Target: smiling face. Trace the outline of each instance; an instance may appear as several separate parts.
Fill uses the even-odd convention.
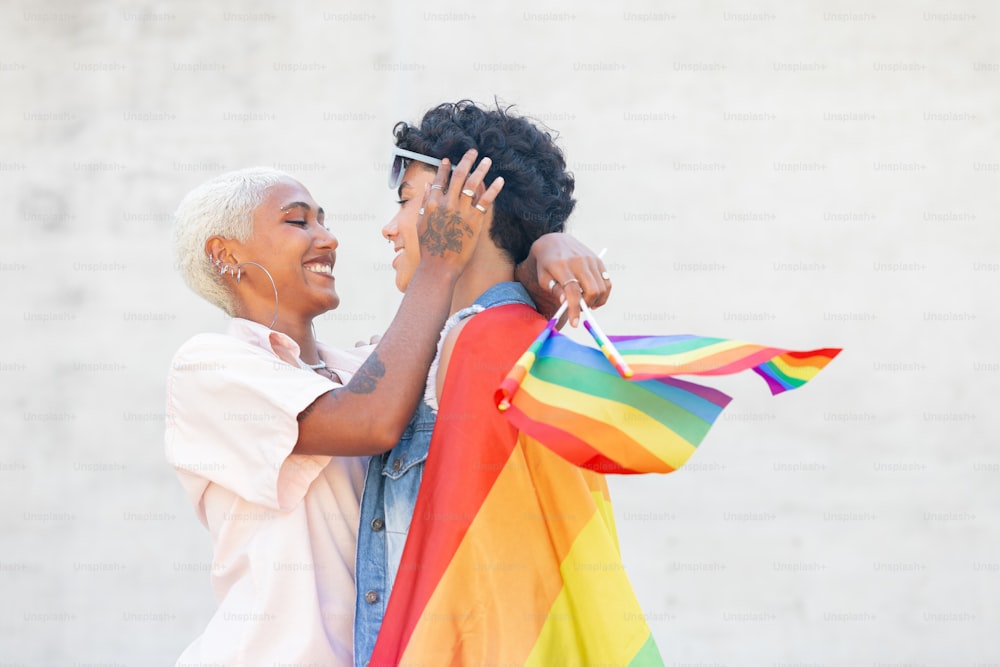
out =
[[[333,272],[338,241],[324,225],[324,213],[303,185],[291,179],[287,179],[267,189],[263,200],[253,213],[253,231],[249,240],[243,243],[215,238],[209,240],[209,251],[215,243],[218,250],[225,246],[223,261],[231,264],[253,262],[261,264],[273,277],[278,294],[279,321],[289,318],[310,318],[337,307],[339,303]],[[241,283],[235,287],[236,298],[243,312],[253,313],[269,322],[274,310],[274,289],[264,272],[257,266],[243,265]]]
[[[405,292],[420,262],[420,253],[417,229],[420,208],[424,197],[425,187],[430,185],[434,180],[436,169],[421,162],[413,161],[407,167],[398,191],[399,201],[399,211],[382,229],[383,236],[391,242],[396,255],[392,262],[397,287],[401,292]]]

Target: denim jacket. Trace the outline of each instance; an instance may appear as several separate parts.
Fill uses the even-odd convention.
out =
[[[426,401],[422,400],[396,446],[386,453],[370,458],[362,497],[356,566],[356,607],[354,639],[355,667],[366,666],[374,648],[391,590],[395,581],[417,497],[437,412]],[[490,307],[519,303],[535,306],[523,286],[515,282],[505,282],[492,286],[478,298],[473,306],[456,314],[458,320]]]

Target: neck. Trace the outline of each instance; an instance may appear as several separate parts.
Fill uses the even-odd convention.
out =
[[[286,322],[280,316],[273,329],[288,336],[297,343],[300,349],[300,359],[307,364],[314,364],[320,361],[317,344],[311,320]]]
[[[491,287],[499,283],[514,280],[514,266],[510,259],[501,251],[490,243],[485,251],[480,253],[481,244],[461,275],[455,286],[451,308],[451,315],[473,304],[476,298]]]
[[[290,317],[279,311],[278,317],[271,329],[289,336],[300,347],[300,359],[307,363],[317,363],[319,359],[318,349],[312,326],[312,318],[298,318]],[[273,307],[266,312],[256,312],[253,308],[244,304],[236,309],[235,316],[253,321],[266,327],[270,325],[274,315]]]

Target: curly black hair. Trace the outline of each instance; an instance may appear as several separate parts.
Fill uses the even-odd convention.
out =
[[[401,121],[395,125],[393,132],[398,147],[438,158],[447,157],[455,165],[470,148],[478,149],[479,159],[489,156],[493,163],[485,180],[486,187],[499,175],[504,178],[504,187],[492,205],[493,217],[490,237],[517,265],[527,257],[532,243],[545,233],[561,231],[575,204],[572,196],[575,185],[573,175],[567,171],[564,157],[550,133],[539,128],[526,118],[512,115],[509,108],[483,109],[468,99],[453,103],[445,103],[426,111],[418,127]]]

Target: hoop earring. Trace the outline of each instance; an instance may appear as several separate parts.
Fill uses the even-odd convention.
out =
[[[256,266],[262,270],[271,282],[275,298],[275,309],[272,321],[268,328],[272,330],[278,318],[278,294],[275,281],[267,269],[262,265],[256,262],[250,261],[238,264],[235,268],[236,270],[235,278],[238,285],[240,283],[242,272],[242,267],[248,265],[252,265]]]

